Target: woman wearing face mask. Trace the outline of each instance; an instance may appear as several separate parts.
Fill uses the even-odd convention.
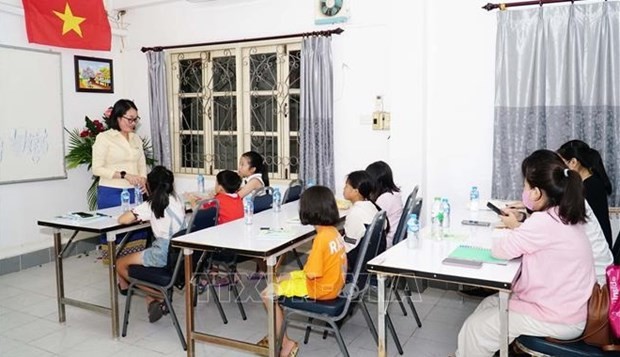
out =
[[[571,339],[579,336],[583,331],[587,317],[587,305],[595,280],[595,275],[592,251],[585,232],[586,212],[581,179],[577,173],[568,169],[560,157],[548,150],[537,150],[522,162],[522,172],[524,177],[523,204],[534,212],[524,223],[520,223],[513,212],[507,212],[508,216],[500,218],[510,229],[505,236],[494,241],[492,249],[493,256],[503,259],[522,257],[521,275],[515,284],[509,302],[509,341],[521,335],[548,336],[559,339]],[[468,357],[491,356],[500,348],[498,296],[494,295],[484,299],[464,323],[458,336],[458,349],[455,355]]]

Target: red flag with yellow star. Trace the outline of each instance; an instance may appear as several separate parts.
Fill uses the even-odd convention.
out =
[[[24,8],[27,33],[29,42],[62,47],[109,51],[111,47],[111,29],[102,0],[22,0]]]

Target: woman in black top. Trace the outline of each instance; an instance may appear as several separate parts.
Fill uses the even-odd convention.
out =
[[[612,185],[607,175],[600,155],[598,151],[589,147],[585,142],[578,140],[571,140],[562,145],[557,152],[564,160],[570,169],[578,172],[582,178],[584,187],[586,200],[592,209],[601,227],[611,250],[612,247],[612,237],[608,206],[607,196],[612,193]]]

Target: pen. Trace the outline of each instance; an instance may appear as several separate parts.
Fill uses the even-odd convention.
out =
[[[108,215],[97,212],[96,214],[99,216],[104,217],[110,217],[112,216]]]

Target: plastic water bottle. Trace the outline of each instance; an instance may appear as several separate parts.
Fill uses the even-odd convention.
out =
[[[315,181],[313,179],[309,179],[307,180],[306,189],[311,187],[314,186],[315,186]]]
[[[407,237],[406,242],[408,249],[416,249],[419,247],[420,243],[419,228],[419,224],[418,219],[416,214],[410,214],[407,223]]]
[[[130,210],[130,194],[126,187],[124,188],[121,193],[121,210],[124,212]]]
[[[441,239],[442,232],[441,231],[443,219],[443,214],[441,211],[441,197],[435,197],[431,210],[431,237],[434,239]]]
[[[279,212],[281,211],[282,199],[281,194],[279,188],[274,188],[274,191],[272,196],[273,198],[273,202],[272,207],[274,212]]]
[[[205,179],[203,175],[201,174],[200,173],[197,177],[197,188],[199,193],[204,193],[205,191]]]
[[[142,194],[140,185],[136,185],[134,188],[134,202],[136,206],[142,204],[143,202],[143,194]]]
[[[443,198],[441,201],[441,205],[440,207],[443,214],[443,220],[441,226],[445,229],[449,229],[450,227],[450,214],[451,208],[449,202],[447,198]]]
[[[243,201],[244,211],[244,217],[245,223],[250,226],[253,222],[254,207],[253,202],[252,195],[246,195]]]
[[[479,209],[479,199],[480,195],[477,186],[472,186],[470,193],[470,210],[473,211],[478,211]]]

